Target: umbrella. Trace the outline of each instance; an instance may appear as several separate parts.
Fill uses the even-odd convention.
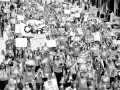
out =
[[[24,63],[27,65],[30,65],[35,66],[36,65],[34,60],[28,60]]]

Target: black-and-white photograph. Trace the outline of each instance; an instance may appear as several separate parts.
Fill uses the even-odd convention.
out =
[[[120,90],[120,0],[0,0],[0,90]]]

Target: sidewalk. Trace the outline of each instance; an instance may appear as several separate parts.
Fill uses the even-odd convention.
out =
[[[0,54],[3,48],[5,50],[6,45],[5,44],[5,43],[7,39],[8,39],[6,31],[4,31],[4,39],[0,38]]]

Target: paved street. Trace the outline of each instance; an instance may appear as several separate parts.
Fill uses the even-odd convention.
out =
[[[5,42],[7,39],[8,38],[6,32],[4,32],[4,39],[0,38],[0,53],[3,48],[5,51]],[[1,56],[1,52],[0,54]]]

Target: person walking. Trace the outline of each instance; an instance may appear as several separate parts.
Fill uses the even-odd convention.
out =
[[[100,10],[98,10],[97,12],[97,16],[99,19],[100,15]]]

